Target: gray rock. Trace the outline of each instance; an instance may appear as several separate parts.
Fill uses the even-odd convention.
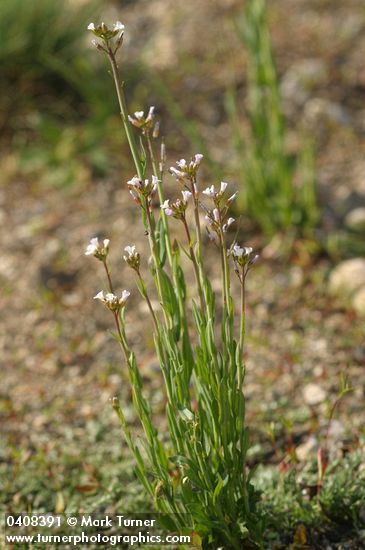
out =
[[[343,295],[351,298],[357,290],[358,292],[362,287],[365,288],[365,258],[353,258],[342,262],[338,265],[336,267],[332,272],[329,279],[329,290],[332,295]]]
[[[359,315],[364,315],[365,317],[365,286],[362,286],[354,295],[352,300],[352,304],[355,310]]]
[[[365,207],[358,207],[348,213],[345,219],[345,226],[354,231],[361,232],[365,233]]]

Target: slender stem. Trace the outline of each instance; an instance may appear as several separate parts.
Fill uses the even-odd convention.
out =
[[[223,230],[223,223],[222,212],[218,207],[219,217],[219,239],[221,247],[221,256],[223,276],[223,287],[224,307],[228,317],[231,313],[230,295],[230,279],[229,268],[227,258],[227,250],[224,237]]]
[[[241,391],[242,389],[244,373],[244,365],[243,360],[245,335],[246,327],[245,301],[246,300],[245,296],[246,292],[245,291],[245,287],[246,273],[243,272],[241,282],[241,301],[240,324],[240,340],[239,344],[240,354],[240,359],[241,361],[239,366],[238,375],[238,386]]]
[[[111,65],[117,96],[120,109],[120,113],[127,137],[130,149],[132,154],[138,177],[142,180],[144,176],[144,172],[141,161],[132,127],[128,119],[128,111],[124,92],[123,88],[123,84],[120,79],[118,68],[114,52],[112,50],[109,45],[107,50],[107,54]]]
[[[161,205],[164,201],[164,196],[162,186],[162,173],[158,167],[152,145],[152,144],[149,132],[146,135],[147,144],[152,166],[154,174],[158,179],[158,183],[157,185],[159,198]],[[167,254],[170,266],[172,266],[172,250],[167,217],[164,211],[162,209],[161,213],[162,221],[164,229]]]
[[[138,270],[137,274],[144,292],[144,299],[145,297],[150,312],[152,317],[156,332],[158,336],[160,336],[160,332],[158,323],[156,315],[152,306],[151,300],[150,300],[145,283],[139,271]]]
[[[155,225],[153,215],[152,217],[151,213],[148,200],[147,198],[145,204],[145,209],[148,227],[148,236],[151,250],[155,266],[156,272],[156,280],[158,293],[161,303],[163,303],[162,287],[161,278],[161,267],[160,262],[158,256],[157,246],[155,236],[154,227]],[[164,306],[163,310],[166,323],[171,329],[171,318],[169,323]]]
[[[155,156],[153,149],[151,138],[149,132],[146,132],[146,137],[148,149],[154,174],[154,175],[160,179],[161,175],[161,171],[159,170]],[[162,203],[163,201],[162,190],[159,185],[159,197],[161,201]],[[160,193],[161,191],[161,195],[160,197]]]
[[[129,359],[128,354],[123,337],[119,318],[119,314],[116,310],[113,314],[114,319],[121,346],[124,352],[127,363],[129,363]],[[106,258],[103,262],[103,263],[106,273],[108,281],[108,284],[110,292],[114,294],[114,288],[112,282],[110,270],[106,260]]]
[[[198,265],[193,246],[192,245],[190,231],[185,217],[182,219],[185,230],[187,237],[190,255],[193,264],[198,290],[200,301],[201,309],[202,315],[204,311],[204,301],[202,288],[200,278]]]
[[[114,294],[114,290],[111,277],[110,270],[107,264],[106,258],[103,262],[104,267],[106,272],[107,277],[109,286],[109,289],[112,294]]]
[[[202,265],[202,243],[201,230],[199,214],[199,200],[196,187],[196,179],[192,180],[192,193],[194,201],[194,215],[196,228],[196,232],[198,247],[198,259],[199,265],[203,266]]]

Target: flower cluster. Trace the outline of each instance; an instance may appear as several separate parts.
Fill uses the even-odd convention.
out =
[[[126,302],[130,295],[130,292],[127,290],[123,290],[121,297],[118,296],[110,292],[105,294],[104,291],[100,291],[97,295],[94,296],[94,299],[100,300],[102,302],[112,311],[117,313],[125,306]]]
[[[103,22],[97,26],[93,23],[90,23],[87,28],[89,30],[97,37],[101,39],[108,48],[110,41],[115,40],[116,47],[115,52],[121,46],[123,39],[124,31],[125,27],[120,21],[116,21],[111,29]],[[95,40],[91,41],[95,47],[104,51],[108,51],[102,45]]]
[[[248,269],[252,266],[258,262],[259,256],[258,254],[254,254],[252,247],[241,247],[236,243],[234,243],[229,252],[234,262],[236,269],[236,273],[239,268]]]
[[[183,200],[178,199],[173,203],[171,205],[169,200],[165,200],[163,204],[162,203],[161,208],[167,216],[171,216],[177,219],[184,220],[185,218],[185,213],[188,205],[188,201],[192,194],[190,191],[182,191]]]
[[[184,159],[182,159],[176,162],[178,168],[170,167],[169,171],[177,180],[184,183],[185,180],[193,181],[194,183],[196,176],[197,172],[200,166],[203,156],[202,154],[196,154],[189,163]]]
[[[105,238],[101,244],[96,236],[90,240],[85,252],[85,255],[92,255],[101,261],[105,261],[109,252],[109,248],[110,240]]]
[[[214,185],[211,186],[205,189],[202,193],[209,197],[213,199],[214,203],[218,206],[223,203],[228,206],[230,206],[236,197],[237,193],[233,193],[235,194],[226,199],[225,192],[228,186],[228,182],[221,182],[220,190],[216,190]]]
[[[124,250],[126,253],[126,255],[123,255],[123,258],[129,266],[133,269],[138,273],[139,272],[140,264],[140,255],[136,250],[136,249],[135,245],[125,246]]]
[[[221,232],[226,233],[231,225],[235,222],[234,218],[228,216],[230,206],[236,197],[236,192],[231,197],[227,198],[225,193],[229,184],[225,182],[221,182],[220,190],[216,190],[215,186],[213,185],[205,189],[202,193],[212,199],[215,207],[211,210],[210,209],[205,217],[208,224],[214,232],[218,234]],[[211,239],[214,240],[210,235],[208,229],[208,233]]]
[[[158,178],[154,175],[152,175],[151,181],[148,179],[142,180],[135,176],[130,180],[127,183],[130,193],[133,198],[138,204],[143,205],[143,203],[141,200],[143,197],[149,205],[150,202],[157,190],[158,182]]]
[[[154,114],[155,107],[151,106],[146,117],[143,111],[136,111],[133,116],[129,115],[128,114],[128,118],[132,125],[142,130],[142,133],[145,134],[149,133],[153,129],[155,121],[155,112]]]

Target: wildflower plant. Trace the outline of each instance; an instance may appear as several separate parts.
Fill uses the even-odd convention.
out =
[[[237,195],[228,192],[229,185],[223,181],[217,190],[213,185],[200,192],[199,175],[203,155],[197,154],[189,161],[182,159],[169,169],[178,186],[177,198],[173,201],[165,198],[163,184],[166,174],[166,152],[164,143],[160,144],[159,160],[155,152],[159,129],[153,106],[146,115],[141,111],[129,114],[116,58],[123,41],[124,27],[119,21],[113,27],[90,24],[89,29],[96,37],[92,44],[107,56],[111,66],[122,120],[135,166],[135,173],[125,185],[140,211],[151,253],[149,265],[160,307],[155,307],[156,301],[151,299],[140,254],[132,243],[124,248],[123,259],[135,274],[136,284],[148,307],[153,328],[154,342],[164,381],[168,435],[159,433],[155,424],[151,405],[144,395],[142,379],[135,354],[131,348],[125,331],[129,291],[124,290],[120,296],[115,292],[108,262],[109,240],[92,239],[85,253],[98,259],[104,265],[107,287],[95,296],[113,313],[117,336],[124,354],[129,374],[135,411],[144,433],[142,444],[134,438],[118,399],[113,398],[113,406],[120,420],[127,443],[136,460],[136,473],[147,492],[152,496],[157,510],[172,515],[174,528],[180,530],[186,527],[186,513],[192,518],[194,531],[200,536],[203,548],[223,548],[227,549],[260,548],[262,525],[256,509],[259,496],[252,484],[246,462],[250,436],[245,421],[245,400],[243,389],[245,374],[244,348],[245,326],[245,285],[247,274],[258,258],[251,249],[237,244],[227,245],[227,230],[235,221],[230,215],[230,208]],[[205,214],[206,228],[219,253],[221,270],[221,302],[215,299],[205,266],[201,212]],[[195,296],[189,296],[181,261],[182,251],[186,255],[195,277]],[[241,301],[236,309],[231,290],[232,266],[241,286]],[[169,223],[181,224],[182,241],[172,243]],[[191,306],[193,316],[192,323],[187,320]],[[153,208],[157,197],[161,208]]]

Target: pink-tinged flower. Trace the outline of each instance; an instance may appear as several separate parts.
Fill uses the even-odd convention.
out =
[[[128,186],[131,186],[140,189],[142,186],[142,181],[136,176],[135,175],[132,179],[127,182]]]
[[[168,199],[164,201],[164,203],[160,206],[161,208],[167,216],[171,216],[173,215],[173,211],[170,207],[169,201]]]
[[[177,166],[183,171],[186,171],[188,169],[188,165],[186,160],[184,159],[180,159],[182,160],[176,161]]]
[[[171,216],[177,219],[184,220],[185,218],[185,214],[187,207],[187,200],[191,194],[190,192],[186,192],[182,191],[184,197],[184,193],[189,193],[189,195],[185,195],[188,198],[185,200],[178,199],[173,203],[171,205],[169,200],[165,200],[161,207],[167,216]]]
[[[91,239],[85,251],[85,255],[92,255],[98,259],[104,261],[109,253],[109,248],[110,240],[105,238],[101,244],[97,237]]]
[[[135,176],[131,179],[127,183],[130,193],[135,201],[141,204],[141,198],[142,196],[149,200],[155,193],[157,189],[158,182],[158,178],[156,176],[152,176],[151,181],[148,179],[142,180]]]
[[[200,164],[203,158],[204,158],[203,154],[197,154],[194,156],[193,163],[195,168],[199,167]]]

